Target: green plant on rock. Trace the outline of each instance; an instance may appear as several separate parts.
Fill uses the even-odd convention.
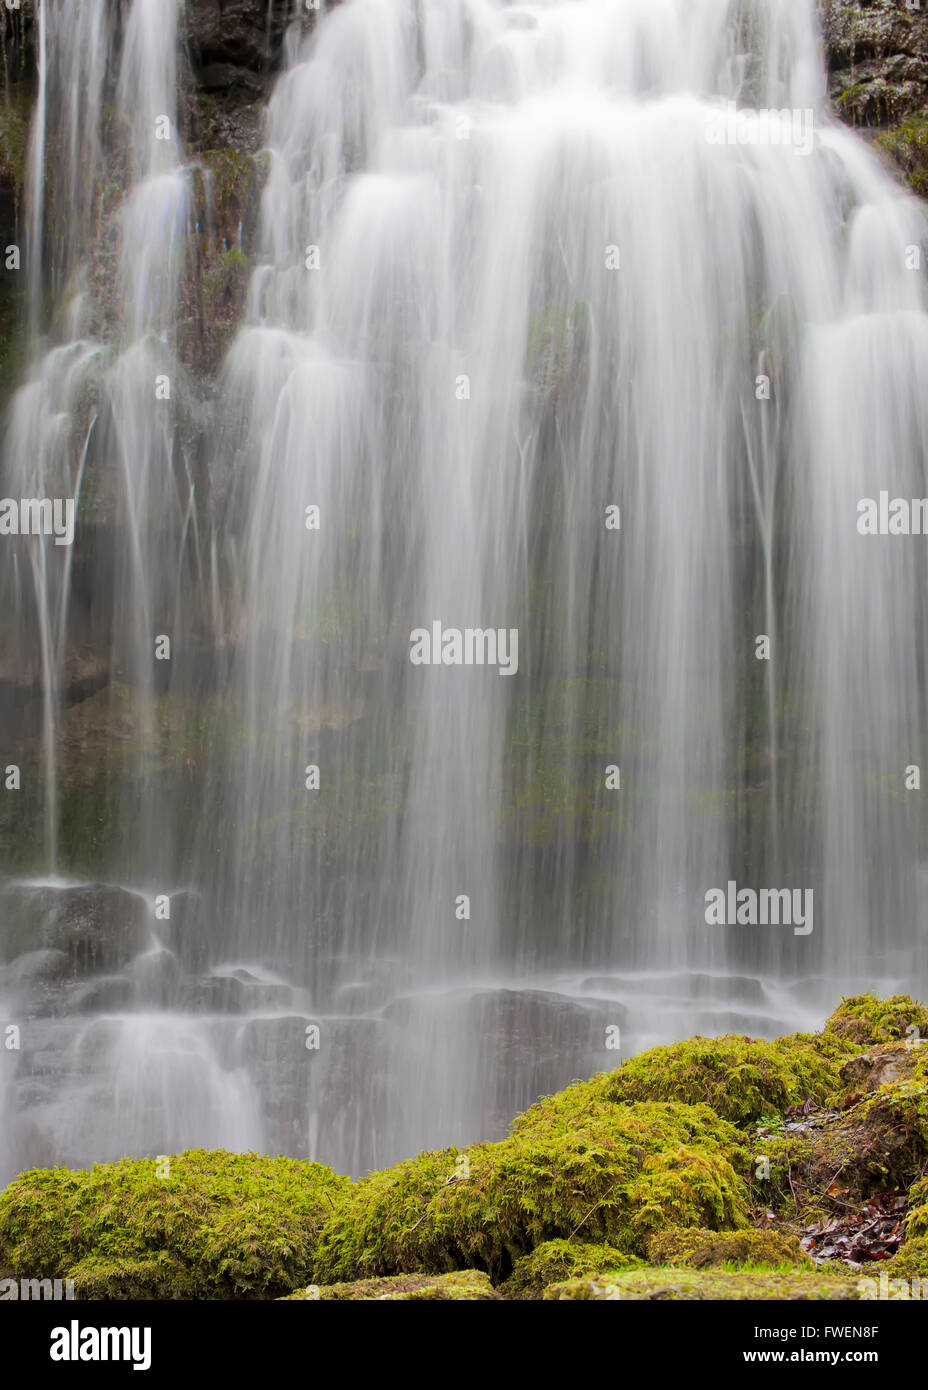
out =
[[[905,173],[912,191],[922,197],[928,197],[928,120],[923,117],[913,117],[892,130],[877,136],[876,143],[889,154]]]
[[[541,1299],[546,1286],[573,1278],[608,1277],[611,1271],[635,1265],[638,1261],[612,1246],[565,1239],[558,1239],[543,1243],[517,1261],[510,1276],[501,1287],[500,1292],[508,1299]]]
[[[891,1279],[918,1279],[924,1281],[924,1297],[928,1297],[928,1236],[923,1235],[905,1241],[897,1254],[874,1270],[874,1274],[885,1274]]]
[[[673,1301],[717,1301],[852,1300],[860,1297],[857,1279],[845,1272],[841,1275],[828,1271],[776,1270],[755,1267],[742,1270],[712,1269],[698,1270],[676,1267],[664,1267],[614,1271],[608,1279],[573,1279],[549,1286],[542,1295],[546,1301],[640,1301],[657,1299]]]
[[[327,1285],[310,1285],[291,1294],[284,1301],[494,1301],[499,1297],[484,1271],[466,1270],[440,1275],[400,1275]]]
[[[928,1178],[924,1178],[911,1187],[908,1196],[908,1213],[906,1221],[906,1240],[924,1237],[928,1237]]]
[[[928,1039],[928,1007],[906,995],[897,995],[882,1000],[872,993],[865,993],[860,995],[845,997],[826,1022],[826,1032],[863,1047],[892,1041]]]
[[[171,1157],[165,1177],[156,1159],[126,1159],[81,1172],[58,1168],[26,1172],[0,1194],[0,1267],[19,1277],[73,1278],[80,1296],[98,1298],[245,1298],[274,1296],[307,1281],[317,1236],[349,1182],[322,1165],[285,1158],[193,1150]]]
[[[834,1040],[801,1034],[769,1042],[733,1034],[714,1038],[696,1037],[683,1042],[657,1047],[628,1060],[612,1072],[568,1088],[557,1099],[561,1109],[581,1111],[588,1098],[629,1104],[644,1101],[673,1101],[708,1105],[716,1114],[739,1126],[809,1099],[822,1104],[838,1089],[838,1063],[848,1050]]]
[[[411,1271],[436,1272],[475,1267],[487,1270],[494,1279],[507,1276],[517,1260],[545,1241],[584,1234],[589,1241],[608,1243],[627,1255],[642,1252],[651,1233],[666,1222],[724,1228],[746,1225],[746,1187],[740,1175],[748,1158],[736,1131],[704,1106],[645,1104],[630,1107],[593,1101],[581,1119],[543,1101],[522,1116],[509,1139],[467,1150],[467,1178],[459,1177],[458,1150],[426,1153],[360,1181],[350,1190],[322,1234],[315,1262],[315,1282],[324,1283]]]
[[[649,1243],[648,1257],[651,1264],[682,1266],[697,1269],[733,1265],[745,1267],[762,1266],[813,1268],[812,1263],[804,1253],[797,1237],[774,1229],[763,1229],[725,1232],[697,1229],[668,1228],[657,1232]]]

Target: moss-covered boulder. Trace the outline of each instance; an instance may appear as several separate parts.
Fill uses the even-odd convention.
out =
[[[311,1285],[295,1292],[282,1301],[494,1301],[500,1298],[485,1272],[474,1270],[464,1270],[441,1275],[401,1275],[328,1285]]]
[[[785,1301],[856,1300],[862,1297],[857,1280],[846,1273],[786,1271],[758,1271],[697,1270],[682,1268],[648,1268],[615,1272],[606,1279],[575,1279],[550,1286],[544,1293],[545,1301],[638,1301],[659,1299],[669,1301]]]
[[[549,1110],[558,1110],[563,1116],[582,1115],[589,1104],[604,1102],[627,1104],[653,1101],[708,1105],[717,1115],[739,1126],[809,1100],[820,1105],[839,1091],[839,1066],[853,1048],[836,1037],[820,1035],[795,1035],[770,1042],[734,1034],[714,1038],[697,1037],[671,1045],[657,1047],[627,1060],[618,1069],[587,1082],[577,1082],[543,1103]],[[534,1114],[534,1108],[515,1124],[516,1132]]]
[[[315,1263],[315,1282],[326,1283],[414,1271],[437,1272],[475,1267],[487,1270],[495,1280],[508,1275],[518,1259],[546,1241],[584,1234],[589,1241],[610,1244],[625,1254],[642,1254],[651,1233],[667,1223],[724,1229],[746,1225],[746,1153],[737,1130],[704,1106],[653,1103],[625,1106],[591,1099],[581,1115],[562,1113],[556,1097],[532,1107],[519,1121],[509,1139],[472,1148],[464,1156],[454,1149],[421,1155],[355,1184],[322,1233]]]
[[[906,1224],[906,1235],[909,1240],[923,1236],[928,1237],[928,1178],[924,1178],[911,1187],[908,1196],[909,1209]]]
[[[670,1228],[653,1235],[648,1248],[649,1262],[655,1265],[669,1265],[700,1269],[726,1265],[755,1266],[790,1266],[812,1269],[812,1263],[805,1254],[796,1236],[770,1228],[727,1232],[720,1232],[698,1229]]]
[[[845,997],[827,1021],[825,1032],[863,1048],[876,1044],[900,1041],[916,1042],[928,1039],[928,1007],[906,995],[897,995],[882,1000],[871,992],[855,996]]]
[[[878,136],[876,142],[903,172],[912,191],[923,198],[928,198],[928,118],[922,116],[913,118]]]
[[[634,1057],[612,1074],[606,1090],[611,1099],[629,1101],[646,1098],[706,1103],[718,1114],[740,1125],[809,1100],[823,1104],[837,1089],[837,1069],[847,1050],[830,1039],[801,1034],[769,1041],[733,1035],[710,1039],[698,1037]]]
[[[510,1277],[500,1287],[501,1294],[510,1299],[542,1299],[545,1288],[555,1283],[577,1278],[605,1277],[614,1270],[633,1266],[639,1262],[611,1246],[563,1239],[543,1242],[534,1251],[518,1260]]]
[[[59,1168],[26,1172],[0,1195],[0,1268],[11,1277],[73,1278],[78,1298],[243,1298],[276,1296],[308,1282],[317,1236],[350,1182],[318,1163],[223,1152],[187,1151],[164,1161],[149,1158],[97,1165],[88,1172]]]
[[[923,1235],[905,1241],[897,1254],[880,1266],[876,1273],[880,1274],[885,1272],[890,1279],[917,1279],[925,1281],[925,1296],[928,1297],[928,1235]]]

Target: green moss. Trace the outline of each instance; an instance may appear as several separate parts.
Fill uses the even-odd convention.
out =
[[[877,136],[876,143],[890,156],[906,175],[911,188],[919,196],[928,198],[928,118],[918,117],[906,121],[894,129]]]
[[[860,1296],[856,1281],[848,1276],[819,1272],[694,1270],[685,1268],[645,1269],[613,1272],[607,1281],[577,1279],[554,1285],[545,1290],[544,1299],[550,1301],[602,1301],[641,1300],[696,1301],[709,1300],[758,1301],[857,1300]]]
[[[426,1153],[355,1184],[322,1234],[315,1264],[315,1281],[324,1283],[411,1271],[436,1272],[474,1267],[487,1269],[493,1278],[505,1277],[519,1258],[545,1241],[579,1235],[614,1246],[626,1254],[640,1253],[654,1230],[667,1223],[725,1228],[746,1225],[746,1186],[738,1174],[748,1158],[736,1131],[704,1106],[644,1104],[633,1107],[590,1101],[581,1116],[563,1113],[557,1103],[541,1102],[521,1117],[510,1139],[469,1149],[463,1179],[456,1149]]]
[[[0,1194],[0,1265],[19,1277],[72,1277],[84,1296],[109,1299],[181,1297],[210,1299],[274,1296],[307,1279],[317,1235],[348,1182],[320,1164],[226,1152],[188,1151],[170,1158],[167,1177],[158,1177],[159,1165],[154,1159],[126,1160],[77,1172],[62,1168],[29,1171]]]
[[[655,1265],[674,1265],[699,1269],[730,1264],[741,1266],[767,1265],[812,1268],[812,1263],[805,1255],[797,1237],[771,1229],[719,1232],[705,1230],[672,1228],[656,1233],[649,1243],[648,1258]]]
[[[826,1022],[826,1032],[864,1047],[869,1045],[913,1038],[928,1039],[928,1007],[906,995],[896,995],[884,1001],[870,992],[861,995],[845,997]]]
[[[552,301],[532,310],[528,324],[525,367],[527,377],[538,390],[547,394],[555,393],[569,385],[576,379],[590,334],[590,305],[584,301],[576,301],[570,311]]]
[[[74,1282],[74,1295],[77,1300],[105,1300],[117,1298],[121,1300],[192,1300],[203,1295],[198,1274],[165,1250],[155,1256],[136,1260],[128,1258],[87,1256],[70,1267],[69,1276]]]
[[[574,1278],[599,1276],[608,1272],[633,1265],[638,1262],[612,1246],[560,1239],[545,1242],[517,1261],[510,1277],[501,1285],[500,1292],[509,1299],[540,1299],[545,1288],[554,1283]]]
[[[856,126],[870,126],[885,125],[899,120],[910,101],[910,96],[904,85],[893,83],[880,76],[876,76],[849,84],[837,99],[842,118]]]
[[[906,1236],[908,1240],[915,1238],[928,1237],[928,1178],[924,1178],[910,1188],[908,1199],[908,1213],[906,1221]]]
[[[319,1286],[311,1285],[288,1296],[288,1301],[492,1301],[499,1297],[486,1274],[481,1271],[468,1270],[441,1275],[404,1275]]]
[[[928,1281],[928,1235],[920,1235],[913,1239],[907,1239],[897,1254],[891,1259],[880,1265],[874,1273],[878,1275],[884,1271],[891,1278],[911,1279],[916,1278]],[[928,1287],[925,1294],[928,1296]]]
[[[199,156],[210,175],[209,186],[212,213],[221,231],[227,235],[235,235],[244,214],[247,202],[258,177],[258,170],[253,156],[231,149],[218,149],[204,152]]]
[[[4,407],[20,381],[27,360],[27,337],[24,322],[24,295],[20,284],[21,273],[0,271],[0,407]]]
[[[826,1101],[838,1088],[838,1062],[847,1053],[840,1043],[800,1034],[770,1042],[735,1035],[709,1039],[701,1037],[652,1049],[623,1063],[619,1068],[590,1082],[580,1083],[562,1092],[557,1102],[563,1111],[581,1111],[588,1097],[622,1103],[645,1101],[676,1101],[692,1104],[706,1103],[720,1116],[739,1126],[811,1098],[816,1104]]]
[[[17,197],[24,181],[27,158],[29,119],[32,97],[29,89],[23,82],[10,87],[8,101],[0,101],[0,182],[12,187]]]

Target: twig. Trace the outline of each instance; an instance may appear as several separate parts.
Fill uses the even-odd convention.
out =
[[[568,1239],[572,1239],[580,1228],[611,1194],[618,1183],[618,1179],[598,1201],[582,1218],[579,1224],[570,1234]]]

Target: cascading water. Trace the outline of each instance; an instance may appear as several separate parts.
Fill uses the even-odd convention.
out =
[[[928,496],[928,328],[923,267],[928,220],[860,141],[828,120],[814,0],[419,0],[345,0],[302,39],[297,25],[267,115],[264,185],[245,320],[211,388],[181,366],[189,265],[197,247],[196,159],[180,149],[178,0],[43,0],[41,91],[33,126],[30,254],[59,308],[7,419],[3,495],[80,498],[74,552],[51,539],[0,537],[5,666],[41,693],[42,719],[11,718],[3,761],[34,763],[41,846],[16,855],[5,891],[0,1004],[24,1036],[0,1074],[0,1177],[29,1164],[215,1145],[307,1153],[355,1173],[427,1146],[490,1136],[537,1093],[614,1063],[609,1030],[620,1026],[622,1052],[699,1030],[769,1034],[818,1021],[844,988],[928,983],[918,884],[927,849],[919,791],[910,788],[926,721],[922,537],[859,533],[861,498]],[[738,887],[795,889],[815,904],[803,926],[707,923],[706,893]],[[497,665],[414,664],[412,633],[501,629]],[[99,769],[101,832],[88,843],[75,830],[88,763]],[[103,669],[89,694],[74,673],[80,658]],[[109,189],[106,147],[119,151],[121,182]]]

